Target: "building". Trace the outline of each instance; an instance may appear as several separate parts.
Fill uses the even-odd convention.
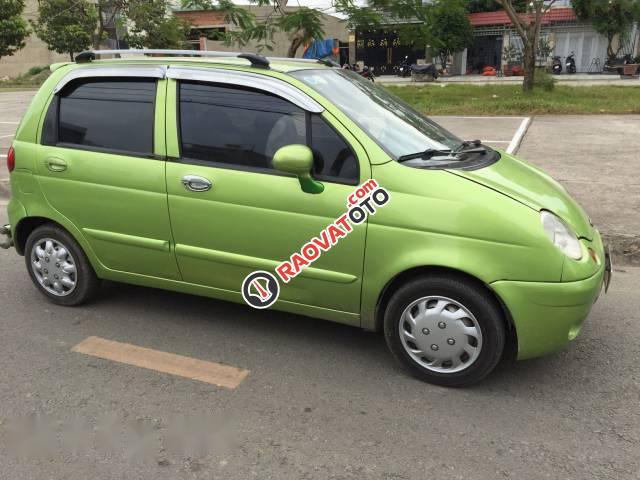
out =
[[[607,39],[595,31],[590,23],[578,20],[572,8],[560,5],[549,10],[543,18],[541,33],[542,41],[547,43],[551,52],[548,58],[538,58],[539,64],[544,65],[555,55],[564,58],[575,52],[577,72],[590,73],[601,72],[607,59]],[[488,65],[501,69],[504,63],[503,52],[508,46],[513,45],[521,51],[523,42],[505,11],[496,12],[474,13],[469,16],[474,32],[474,43],[459,56],[457,68],[468,73],[477,72]],[[622,46],[621,55],[629,54],[637,56],[638,36],[637,27],[634,27],[626,44]]]
[[[175,9],[174,14],[178,17],[183,19],[192,25],[190,38],[193,48],[201,50],[212,50],[229,51],[238,50],[239,46],[226,46],[223,39],[225,33],[233,31],[236,27],[228,23],[223,13],[209,10],[185,10]],[[326,38],[337,40],[341,50],[341,57],[348,60],[349,34],[346,21],[337,17],[323,13],[323,25]],[[290,41],[288,35],[283,32],[277,32],[273,40],[273,50],[266,49],[257,42],[251,42],[241,48],[245,51],[261,52],[270,56],[283,57],[287,56]],[[246,6],[256,17],[257,21],[263,20],[275,11],[272,7]],[[297,51],[297,56],[301,57],[304,51],[303,46]],[[289,12],[299,7],[286,7]]]
[[[579,21],[570,5],[570,0],[560,0],[544,16],[540,37],[548,44],[550,51],[548,57],[538,59],[539,65],[545,65],[556,55],[565,58],[574,52],[578,72],[601,72],[606,61],[607,39],[595,31],[590,23]],[[474,30],[473,42],[465,51],[456,53],[450,61],[449,72],[455,75],[481,72],[484,66],[492,66],[500,71],[506,62],[503,58],[505,51],[510,45],[522,50],[522,40],[504,11],[469,14],[469,19]],[[398,65],[406,55],[413,64],[426,60],[427,52],[402,45],[397,40],[397,29],[401,27],[401,23],[392,19],[387,22],[385,28],[375,31],[356,31],[356,52],[357,60],[375,68],[379,74],[392,74],[394,66]],[[622,47],[621,55],[630,54],[634,56],[640,55],[639,28],[635,25],[626,42]]]

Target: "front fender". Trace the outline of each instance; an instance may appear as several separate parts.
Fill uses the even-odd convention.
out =
[[[500,280],[557,282],[561,279],[564,257],[548,240],[543,231],[537,211],[494,190],[443,171],[411,169],[393,162],[374,168],[374,178],[391,193],[391,201],[369,219],[365,257],[361,311],[363,329],[376,329],[376,309],[380,298],[385,289],[394,278],[409,270],[426,267],[439,267],[463,272],[487,285]]]

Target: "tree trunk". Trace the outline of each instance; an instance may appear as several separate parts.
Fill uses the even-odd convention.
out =
[[[74,62],[74,52],[69,52],[71,62]]]
[[[613,34],[608,34],[607,37],[608,42],[607,47],[607,57],[609,64],[613,64],[615,60],[615,56],[613,50]]]
[[[535,45],[532,45],[530,40],[524,43],[523,62],[524,75],[523,86],[523,92],[528,93],[532,91],[534,86],[535,74]]]
[[[292,39],[287,54],[288,58],[295,58],[298,48],[301,46],[303,42],[303,38],[299,35],[295,35]]]

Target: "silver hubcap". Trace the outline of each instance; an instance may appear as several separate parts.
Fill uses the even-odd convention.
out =
[[[75,260],[67,248],[57,240],[46,238],[33,245],[30,256],[31,266],[33,272],[40,285],[48,292],[57,296],[66,296],[72,293],[76,286],[77,277]]]
[[[416,363],[429,370],[440,373],[453,373],[466,369],[476,361],[482,348],[482,335],[480,327],[474,315],[465,307],[457,301],[445,297],[432,296],[421,298],[411,303],[404,311],[399,321],[399,330],[402,344],[407,352]]]

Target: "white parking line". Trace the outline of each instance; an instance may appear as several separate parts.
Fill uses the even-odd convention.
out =
[[[512,154],[516,153],[526,133],[531,121],[531,117],[526,117],[522,122],[518,130],[514,136],[506,151],[507,153]]]
[[[15,137],[14,136],[14,134],[10,134],[8,135],[4,135],[0,136],[0,139],[7,138]]]
[[[449,118],[472,119],[518,119],[522,118],[523,119],[528,117],[514,116],[467,116],[445,115],[435,115],[438,117]]]
[[[5,121],[0,121],[0,124],[6,124],[15,125],[19,124],[19,122]]]
[[[0,154],[0,158],[5,158],[8,156],[5,154]]]

